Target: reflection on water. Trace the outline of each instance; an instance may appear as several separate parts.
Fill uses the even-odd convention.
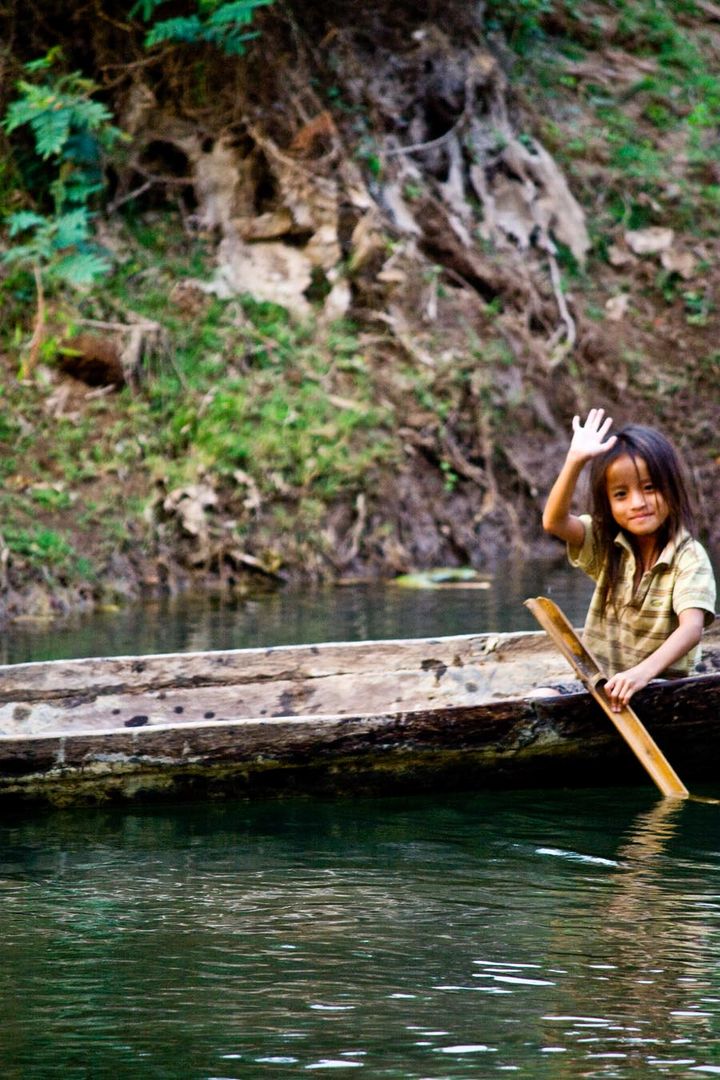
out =
[[[273,1078],[329,1069],[376,1077],[428,1078],[487,1077],[505,1071],[532,1078],[695,1076],[718,1072],[717,1037],[720,1014],[720,848],[717,807],[654,801],[645,793],[605,789],[368,801],[302,802],[39,814],[0,826],[0,884],[3,906],[0,966],[3,1005],[0,1045],[3,1075],[27,1077]]]
[[[349,586],[308,589],[288,588],[254,599],[210,598],[175,598],[51,626],[12,624],[0,637],[0,663],[96,655],[125,655],[335,641],[364,640],[539,629],[533,617],[522,604],[527,597],[541,593],[553,597],[575,623],[583,622],[592,589],[590,580],[560,561],[511,563],[499,568],[489,589],[458,588],[427,590],[410,590],[388,585]]]

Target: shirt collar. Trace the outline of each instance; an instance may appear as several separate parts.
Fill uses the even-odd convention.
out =
[[[677,553],[688,541],[692,539],[691,535],[685,527],[682,525],[675,537],[670,540],[662,550],[654,565],[671,566]],[[615,538],[614,542],[628,552],[634,558],[634,552],[630,543],[624,532],[619,531]]]

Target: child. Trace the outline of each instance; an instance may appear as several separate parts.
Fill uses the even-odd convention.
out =
[[[582,569],[597,582],[584,627],[584,642],[610,677],[604,688],[615,712],[628,704],[634,693],[659,676],[674,677],[691,674],[698,659],[702,630],[714,621],[716,591],[712,568],[707,553],[693,535],[693,520],[682,468],[673,446],[656,430],[631,424],[610,436],[612,421],[601,409],[591,409],[584,424],[574,416],[572,441],[564,464],[549,494],[543,517],[543,528],[566,542],[570,563]],[[592,515],[575,516],[570,507],[580,474],[589,461]]]

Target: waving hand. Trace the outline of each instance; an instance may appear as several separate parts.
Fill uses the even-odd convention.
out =
[[[569,450],[569,454],[582,461],[586,461],[603,453],[614,445],[616,437],[607,435],[612,423],[612,417],[604,417],[604,412],[602,408],[590,410],[584,424],[580,420],[580,416],[574,416],[572,424],[573,434]]]

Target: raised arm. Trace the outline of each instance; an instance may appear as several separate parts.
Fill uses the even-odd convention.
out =
[[[582,544],[584,537],[584,526],[579,517],[571,512],[572,499],[581,473],[587,462],[611,448],[615,441],[615,436],[606,437],[612,423],[612,417],[604,418],[604,409],[591,409],[583,425],[577,415],[572,421],[573,435],[565,461],[548,497],[542,520],[544,529],[573,546]]]

